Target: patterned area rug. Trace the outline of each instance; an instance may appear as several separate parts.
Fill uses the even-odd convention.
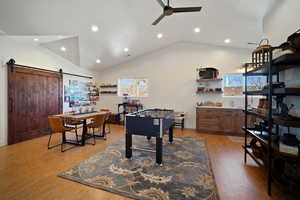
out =
[[[107,148],[103,151],[99,152],[80,163],[71,169],[60,174],[58,176],[71,180],[94,187],[132,198],[142,200],[178,200],[182,199],[189,200],[217,200],[219,199],[206,144],[205,139],[190,137],[175,137],[173,144],[167,144],[167,137],[165,137],[163,149],[163,167],[156,165],[155,160],[155,153],[134,150],[132,160],[125,159],[125,142],[123,139]],[[133,139],[133,144],[140,148],[155,148],[155,138],[148,142],[145,137],[135,136]]]

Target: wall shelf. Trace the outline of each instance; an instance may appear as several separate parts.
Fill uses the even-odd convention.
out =
[[[101,91],[100,94],[117,94],[117,91]]]
[[[117,84],[107,83],[101,83],[99,87],[100,87],[101,91],[100,92],[101,95],[116,95],[117,93]]]
[[[117,88],[117,85],[103,85],[101,86],[99,87],[101,88]]]
[[[208,91],[198,92],[198,91],[195,93],[200,95],[203,94],[221,94],[224,92],[222,91]]]
[[[217,79],[198,79],[195,81],[200,82],[210,82],[217,81],[221,81],[224,79],[219,78]]]

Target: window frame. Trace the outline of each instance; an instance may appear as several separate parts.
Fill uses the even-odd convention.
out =
[[[243,76],[243,73],[228,73],[223,75],[222,87],[223,91],[223,97],[243,97],[246,95],[242,93],[245,91],[245,76]],[[242,87],[242,91],[240,95],[233,95],[235,96],[229,95],[225,95],[225,84],[226,78],[224,77],[228,75],[241,75],[242,79],[242,83],[243,83],[241,87]],[[262,86],[261,85],[262,89],[264,85],[266,85],[267,82],[266,77],[262,76],[252,76],[247,78],[259,77],[263,77],[265,80]],[[258,97],[260,97],[260,95],[255,95]],[[248,87],[249,89],[249,85],[247,85]],[[240,87],[239,85],[238,87]]]

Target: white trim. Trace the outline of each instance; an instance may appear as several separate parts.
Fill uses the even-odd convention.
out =
[[[8,135],[7,128],[7,70],[5,62],[3,57],[0,57],[0,99],[0,111],[1,109],[0,116],[0,146],[4,146],[7,145],[7,133]]]

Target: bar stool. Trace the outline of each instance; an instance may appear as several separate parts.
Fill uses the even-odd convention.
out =
[[[182,130],[184,128],[185,114],[184,112],[175,112],[175,114],[174,127],[181,127]]]
[[[50,136],[48,142],[48,149],[51,149],[55,147],[60,145],[61,147],[61,152],[63,152],[70,149],[74,148],[77,145],[79,145],[79,142],[75,143],[67,142],[66,138],[66,134],[67,132],[71,132],[74,128],[64,126],[64,122],[62,118],[57,116],[49,116],[48,118],[48,122],[51,130],[50,132]],[[62,135],[62,140],[61,144],[57,144],[57,145],[50,146],[51,138],[53,133],[61,133]],[[69,144],[73,144],[74,146],[68,149],[63,149],[63,145],[67,143]]]

